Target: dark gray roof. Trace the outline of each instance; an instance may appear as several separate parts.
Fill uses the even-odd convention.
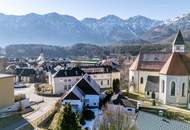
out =
[[[115,72],[119,72],[119,70],[116,70],[118,69],[111,67],[113,66],[105,65],[107,66],[103,65],[96,65],[92,66],[82,66],[80,67],[85,73],[92,74],[107,73]],[[94,67],[94,70],[98,68],[98,69],[102,69],[102,71],[96,71],[92,72],[87,70],[88,69],[93,69]]]
[[[37,74],[36,73],[36,71],[34,69],[30,68],[17,68],[16,71],[16,75],[23,76],[29,76]]]
[[[76,93],[71,92],[69,93],[68,93],[67,97],[66,95],[64,99],[75,100],[79,100],[81,99],[74,94]]]
[[[77,76],[81,76],[85,74],[85,72],[80,69],[81,68],[75,67],[71,69],[65,69],[59,70],[59,71],[55,73],[54,77],[64,77]]]
[[[173,43],[175,45],[184,45],[185,44],[184,41],[183,36],[180,30],[179,30]]]
[[[84,94],[77,86],[73,86],[70,90],[63,95],[62,100],[66,99],[69,100],[82,100],[82,99],[85,95]]]
[[[145,88],[145,92],[146,91],[154,92],[152,91],[157,92],[159,91],[159,76],[148,76]]]
[[[86,94],[95,95],[99,95],[99,93],[89,84],[86,80],[82,78],[82,79],[75,85],[81,89],[79,90],[81,90]]]
[[[93,78],[92,80],[89,75],[85,74],[68,92],[64,95],[63,94],[62,100],[66,99],[71,100],[81,100],[83,96],[84,97],[86,95],[100,95],[100,87]]]
[[[112,103],[116,105],[121,105],[125,107],[130,107],[137,108],[137,101],[131,100],[129,98],[125,97],[119,93],[120,94],[113,95],[111,99]]]

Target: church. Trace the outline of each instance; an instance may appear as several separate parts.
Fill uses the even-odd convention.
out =
[[[187,53],[185,44],[181,31],[179,30],[172,44],[172,51],[171,53],[161,52],[144,52],[140,51],[138,55],[132,64],[129,69],[129,92],[134,92],[144,94],[146,98],[152,98],[164,104],[184,107],[188,107],[190,110],[190,57],[189,53]]]

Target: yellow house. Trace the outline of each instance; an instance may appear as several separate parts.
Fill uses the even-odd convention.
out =
[[[1,74],[0,75],[0,108],[6,107],[14,104],[14,83],[13,79],[14,81],[14,77],[13,75]]]

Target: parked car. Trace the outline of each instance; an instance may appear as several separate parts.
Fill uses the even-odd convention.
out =
[[[15,83],[14,88],[26,88],[26,85],[22,83]]]

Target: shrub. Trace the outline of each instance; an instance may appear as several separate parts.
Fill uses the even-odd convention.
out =
[[[105,93],[107,95],[113,95],[113,90],[109,89],[110,90],[106,90]]]
[[[108,102],[109,102],[113,94],[113,90],[111,89],[105,91],[106,96],[100,101],[100,106],[99,104],[100,108]]]
[[[156,106],[156,101],[154,100],[152,100],[152,106]]]
[[[72,108],[70,104],[66,104],[68,105],[64,105],[63,111],[63,115],[61,125],[60,123],[61,127],[60,125],[61,130],[81,130],[81,126],[79,121],[75,112],[72,111]]]
[[[25,99],[25,97],[26,99],[25,94],[18,94],[20,95],[15,95],[15,102],[17,102]]]
[[[85,107],[82,113],[84,117],[85,120],[91,120],[95,118],[94,112],[88,109],[85,109]]]
[[[177,118],[177,114],[174,112],[170,111],[166,111],[164,114],[164,118],[165,117],[169,119],[176,119]]]
[[[113,92],[116,94],[120,92],[120,80],[118,79],[114,79],[113,82]]]
[[[80,124],[83,125],[87,124],[85,122],[84,116],[82,115],[79,120],[80,120]]]

